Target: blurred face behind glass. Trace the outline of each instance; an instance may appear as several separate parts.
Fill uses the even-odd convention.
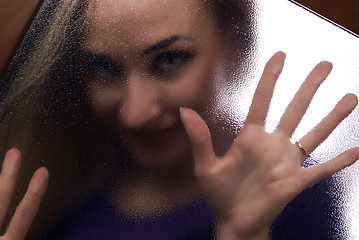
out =
[[[158,169],[170,168],[191,161],[191,149],[185,132],[179,118],[179,108],[183,106],[193,108],[200,111],[208,106],[213,78],[213,72],[217,63],[219,48],[219,42],[213,19],[199,0],[124,0],[120,1],[108,0],[90,1],[89,8],[86,14],[85,39],[82,45],[86,74],[85,79],[87,83],[87,93],[95,113],[104,121],[108,128],[122,139],[138,163],[145,168]]]

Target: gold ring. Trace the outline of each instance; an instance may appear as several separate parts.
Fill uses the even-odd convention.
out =
[[[310,155],[307,150],[303,147],[301,143],[299,141],[295,143],[305,156],[305,157],[309,157]]]

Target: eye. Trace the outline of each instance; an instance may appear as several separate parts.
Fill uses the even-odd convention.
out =
[[[81,60],[81,66],[83,73],[89,77],[91,79],[96,81],[103,82],[116,81],[124,77],[124,73],[123,69],[119,66],[115,64],[105,56],[96,54],[88,53],[84,53]]]
[[[161,75],[165,75],[175,73],[179,70],[185,65],[193,59],[194,55],[193,53],[181,51],[171,51],[160,54],[154,58],[150,67],[150,70],[152,74]]]

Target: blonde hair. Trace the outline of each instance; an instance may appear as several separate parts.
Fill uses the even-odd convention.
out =
[[[44,158],[55,156],[61,151],[44,156],[42,149],[47,147],[45,144],[49,133],[48,129],[44,129],[44,117],[47,113],[41,107],[43,98],[42,94],[45,90],[48,78],[53,67],[58,60],[64,53],[64,45],[71,20],[81,0],[63,0],[55,9],[53,16],[39,38],[35,41],[32,48],[18,72],[13,76],[13,80],[9,90],[0,106],[0,156],[2,159],[8,149],[12,147],[17,147],[22,151],[23,157],[23,164],[16,191],[9,215],[11,216],[15,208],[25,191],[28,182],[35,169],[43,165],[52,164]],[[63,200],[65,196],[59,196],[59,194],[53,191],[50,198],[43,200],[54,204],[45,204],[41,211],[45,214],[39,215],[38,220],[29,236],[43,232],[50,219],[56,217],[56,206],[61,205],[61,200],[55,200],[58,198]],[[50,180],[55,182],[50,185],[62,184],[53,176]],[[70,178],[70,174],[62,173],[63,178]],[[52,176],[58,175],[55,170],[50,172]],[[64,156],[68,154],[60,154],[60,156]],[[66,183],[62,187],[67,188]],[[65,149],[64,152],[71,153]],[[51,168],[55,169],[56,165]]]

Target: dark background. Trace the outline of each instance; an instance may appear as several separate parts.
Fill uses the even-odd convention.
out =
[[[295,1],[309,8],[323,16],[354,32],[359,34],[359,0],[297,0]]]

